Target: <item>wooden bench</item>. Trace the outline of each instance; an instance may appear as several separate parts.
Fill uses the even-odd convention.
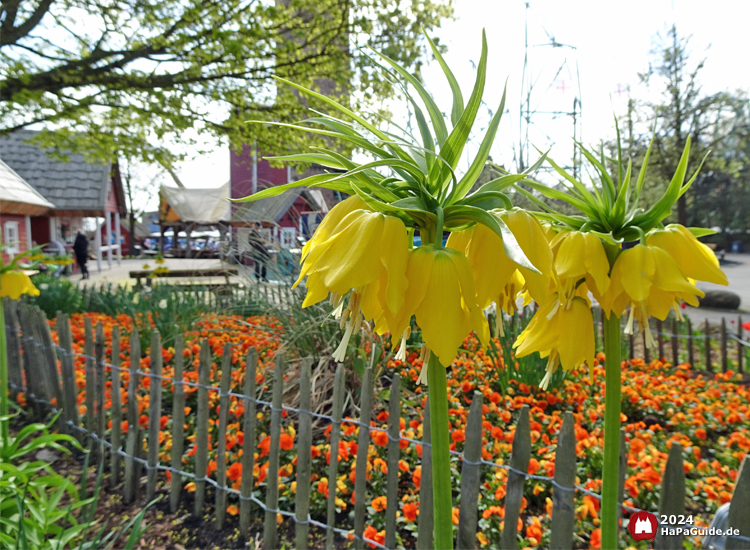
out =
[[[161,272],[157,272],[154,270],[145,270],[129,271],[130,278],[136,279],[136,286],[142,286],[142,279],[146,279],[147,286],[151,287],[154,278],[191,278],[189,279],[220,277],[224,277],[226,282],[226,286],[230,286],[229,277],[238,275],[238,268],[209,268],[205,269],[171,269]]]

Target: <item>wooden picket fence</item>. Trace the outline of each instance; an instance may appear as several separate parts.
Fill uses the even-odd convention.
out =
[[[750,351],[750,342],[744,339],[746,332],[743,328],[743,319],[740,314],[736,319],[736,326],[734,330],[729,330],[726,318],[722,318],[721,323],[713,329],[707,318],[702,324],[701,335],[695,334],[692,321],[688,316],[681,323],[675,318],[653,321],[651,329],[656,342],[657,358],[662,358],[676,365],[684,362],[694,365],[701,362],[705,370],[711,372],[726,372],[731,369],[741,374],[745,374],[748,349]],[[652,352],[646,344],[645,333],[627,335],[625,339],[630,359],[641,357],[648,363],[652,360]],[[603,323],[600,316],[598,324],[598,331],[603,331]],[[731,324],[735,323],[733,318]]]
[[[60,344],[55,346],[46,316],[37,308],[4,300],[10,384],[15,391],[24,391],[37,416],[60,409],[59,429],[75,436],[108,463],[108,474],[114,487],[121,483],[125,500],[132,503],[142,492],[142,472],[146,473],[145,496],[148,501],[154,497],[161,472],[170,471],[169,500],[172,511],[178,510],[187,480],[195,481],[194,514],[199,517],[212,508],[217,529],[224,527],[229,493],[240,498],[240,532],[248,537],[253,506],[264,512],[263,545],[268,549],[280,547],[277,513],[295,522],[295,549],[310,547],[310,527],[325,530],[325,547],[333,550],[335,535],[354,537],[354,548],[363,550],[366,544],[387,549],[396,549],[400,444],[401,395],[399,375],[394,375],[390,390],[388,427],[385,544],[364,538],[368,501],[376,495],[368,494],[366,470],[371,431],[374,385],[372,368],[366,369],[362,378],[359,428],[357,451],[353,531],[336,527],[338,453],[330,453],[327,517],[310,518],[312,422],[316,416],[331,423],[330,444],[336,450],[340,440],[345,388],[343,364],[336,368],[332,412],[330,417],[311,412],[311,362],[303,359],[299,385],[299,409],[283,405],[285,360],[279,353],[273,369],[272,402],[256,400],[257,351],[248,349],[242,397],[244,434],[240,490],[227,486],[226,441],[232,365],[229,343],[224,349],[219,387],[209,386],[210,349],[206,342],[201,346],[198,384],[183,380],[183,336],[178,336],[175,343],[172,449],[170,466],[159,462],[158,441],[162,407],[160,383],[151,383],[147,431],[139,428],[136,392],[140,376],[163,381],[160,334],[154,331],[151,337],[151,362],[149,374],[138,371],[138,362],[131,362],[127,405],[121,405],[119,392],[111,392],[111,431],[106,439],[105,383],[109,380],[114,387],[121,387],[119,354],[107,361],[102,324],[93,327],[89,318],[85,320],[85,373],[87,390],[85,419],[79,419],[69,316],[59,313],[55,322]],[[550,549],[574,548],[575,492],[594,494],[576,485],[576,445],[573,413],[565,412],[556,450],[554,478],[527,474],[531,455],[531,435],[528,405],[520,409],[508,466],[482,460],[482,394],[476,391],[470,407],[461,469],[459,521],[456,545],[460,550],[477,547],[478,504],[484,468],[503,468],[508,470],[501,549],[518,548],[517,524],[527,479],[553,484]],[[278,471],[283,410],[297,417],[296,501],[293,511],[279,509]],[[416,547],[432,549],[433,515],[429,413],[425,412],[422,441],[406,441],[422,445],[422,475]],[[664,472],[660,494],[659,515],[685,515],[686,501],[682,446],[672,445]],[[740,467],[729,512],[729,526],[738,528],[741,536],[727,539],[726,549],[750,548],[750,455]],[[254,495],[253,467],[256,444],[256,415],[260,406],[271,410],[269,466],[264,501]],[[195,472],[183,471],[185,386],[197,386],[197,417]],[[209,392],[219,392],[220,410],[216,480],[207,477]],[[683,548],[683,537],[657,535],[656,549]],[[622,502],[626,469],[625,434],[622,430],[619,493]],[[141,357],[140,341],[136,332],[130,340],[130,357]],[[111,349],[120,349],[120,331],[113,327]],[[214,486],[215,502],[207,503],[208,484]],[[120,428],[124,418],[129,427],[125,437]],[[149,443],[144,455],[144,440]]]

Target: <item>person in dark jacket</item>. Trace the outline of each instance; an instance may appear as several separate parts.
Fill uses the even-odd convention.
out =
[[[73,250],[82,275],[82,279],[89,279],[89,272],[87,267],[89,242],[83,231],[79,230],[73,246]]]
[[[264,239],[256,228],[254,228],[250,231],[249,238],[249,244],[251,248],[251,257],[253,261],[256,280],[262,280],[267,282],[267,267],[270,257]]]

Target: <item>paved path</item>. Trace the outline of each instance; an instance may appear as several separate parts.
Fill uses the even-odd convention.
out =
[[[84,282],[88,284],[105,284],[109,283],[127,286],[133,286],[136,281],[129,276],[130,271],[142,270],[146,264],[151,269],[158,267],[155,263],[153,258],[145,258],[141,259],[123,259],[120,266],[115,260],[109,269],[106,261],[102,262],[102,271],[98,272],[96,268],[96,262],[89,261],[90,280]],[[173,270],[182,269],[203,269],[227,267],[239,267],[223,263],[218,259],[185,259],[165,258],[166,267]],[[223,276],[216,278],[201,278],[200,281],[207,284],[224,282]],[[178,283],[191,281],[186,278],[171,278],[164,281]],[[74,283],[81,282],[81,276],[78,272],[68,278]]]
[[[739,311],[716,310],[688,307],[683,312],[691,318],[694,325],[708,319],[710,324],[720,324],[722,318],[726,318],[729,330],[735,330],[736,319],[739,315],[743,315],[743,322],[750,321],[750,254],[727,254],[725,258],[729,263],[721,266],[728,279],[730,285],[726,286],[700,282],[697,286],[703,291],[714,290],[729,290],[740,296],[741,302]]]

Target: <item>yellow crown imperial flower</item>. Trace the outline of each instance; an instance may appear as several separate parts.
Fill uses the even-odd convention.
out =
[[[610,266],[604,247],[600,238],[594,234],[575,231],[562,231],[550,243],[555,253],[554,270],[560,285],[566,292],[571,290],[577,284],[580,279],[585,279],[588,287],[597,299],[609,288],[610,280],[608,275]]]
[[[396,217],[360,209],[355,209],[348,212],[335,226],[323,227],[322,234],[331,231],[329,238],[316,240],[305,259],[295,288],[307,274],[307,294],[302,307],[322,301],[331,293],[337,301],[350,290],[354,289],[341,319],[342,326],[346,323],[346,331],[341,343],[333,355],[335,360],[343,361],[350,336],[360,329],[362,321],[360,314],[363,296],[368,297],[367,305],[372,304],[372,298],[379,300],[380,308],[365,308],[366,314],[374,315],[379,322],[381,312],[385,320],[396,316],[402,308],[407,287],[406,268],[408,256],[408,234],[402,221]],[[375,325],[381,330],[387,330],[382,321]],[[347,200],[348,206],[357,205],[356,201]]]
[[[724,285],[728,285],[727,277],[720,268],[718,260],[713,252],[709,247],[702,243],[684,226],[677,224],[671,224],[662,229],[653,230],[646,235],[646,244],[650,246],[656,246],[666,251],[671,257],[685,276],[692,279]]]
[[[40,293],[26,273],[14,270],[3,273],[0,277],[0,298],[9,297],[14,300],[19,299],[21,295],[27,294],[33,296],[39,295]]]
[[[625,330],[625,334],[633,334],[633,321],[637,320],[641,331],[645,331],[647,344],[651,347],[656,346],[649,329],[648,320],[650,315],[664,321],[672,307],[679,318],[683,318],[678,304],[683,300],[692,305],[698,305],[696,295],[701,297],[705,294],[692,284],[681,271],[677,264],[667,252],[659,247],[637,244],[633,248],[625,250],[619,255],[612,269],[610,287],[602,300],[602,307],[606,313],[612,312],[619,317],[624,313],[626,307],[630,304],[630,314]]]
[[[416,315],[416,321],[422,332],[422,338],[429,349],[439,360],[442,365],[450,365],[465,337],[474,329],[484,346],[489,340],[489,328],[485,318],[477,304],[475,289],[469,262],[463,254],[450,248],[439,249],[429,243],[410,252],[407,273],[409,287],[403,309],[410,316],[412,312]]]
[[[329,238],[335,231],[339,223],[350,213],[355,210],[372,210],[357,196],[352,196],[333,207],[325,216],[310,239],[305,244],[302,249],[300,264],[301,264],[315,246]]]
[[[526,289],[533,299],[540,303],[545,303],[548,294],[552,264],[552,254],[541,224],[526,211],[516,209],[497,213],[516,238],[519,246],[530,262],[540,272],[536,273],[510,259],[505,251],[503,240],[493,231],[484,225],[478,224],[466,230],[451,234],[446,246],[466,254],[473,274],[477,292],[477,302],[482,309],[487,308],[494,300],[500,307],[511,302],[514,306],[517,295]],[[513,277],[517,273],[521,277]]]
[[[553,292],[547,304],[538,311],[524,331],[520,335],[514,344],[516,348],[516,357],[522,357],[538,351],[541,357],[549,357],[545,376],[539,386],[546,390],[552,375],[560,365],[566,372],[586,362],[592,368],[595,352],[595,339],[593,329],[593,319],[589,302],[585,297],[577,296],[564,302]],[[569,335],[575,333],[575,338]]]

